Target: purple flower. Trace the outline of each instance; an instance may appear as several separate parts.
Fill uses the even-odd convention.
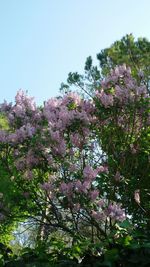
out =
[[[99,195],[99,190],[94,190],[90,193],[90,197],[92,201],[95,201],[96,199]]]
[[[106,209],[106,213],[107,215],[108,216],[117,221],[124,221],[126,219],[125,210],[121,208],[121,204],[111,203],[110,203],[108,207],[108,209]]]
[[[90,166],[88,165],[84,168],[83,173],[84,178],[86,178],[88,180],[94,180],[96,177],[98,173],[98,170],[96,169],[94,169]]]
[[[40,185],[41,189],[47,191],[51,191],[53,188],[52,184],[47,182],[44,183]]]

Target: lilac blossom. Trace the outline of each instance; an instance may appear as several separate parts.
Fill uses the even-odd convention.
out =
[[[106,214],[111,218],[117,221],[124,221],[126,219],[125,210],[121,208],[121,204],[114,203],[110,203],[107,210],[106,209]]]
[[[98,198],[96,197],[99,197],[99,193],[100,195],[99,190],[94,190],[90,192],[90,198],[93,202],[94,201]]]
[[[130,68],[123,65],[121,66],[118,66],[110,72],[110,75],[105,79],[101,82],[101,88],[97,91],[96,92],[96,96],[100,101],[102,105],[106,108],[113,106],[119,103],[119,104],[123,104],[125,105],[129,103],[135,102],[141,99],[142,98],[148,98],[146,86],[145,85],[141,85],[139,86],[136,80],[132,77]]]
[[[98,170],[96,169],[94,169],[90,166],[88,165],[84,168],[83,173],[84,178],[86,178],[88,180],[94,180],[96,177],[98,173]]]

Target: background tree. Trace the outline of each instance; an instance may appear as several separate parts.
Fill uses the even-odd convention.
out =
[[[91,56],[88,57],[85,63],[85,73],[82,75],[77,72],[70,72],[68,75],[67,84],[62,83],[61,90],[71,90],[70,86],[72,86],[80,89],[80,91],[87,93],[91,95],[93,90],[99,86],[102,79],[107,76],[111,69],[118,65],[125,64],[131,68],[132,74],[136,79],[140,81],[141,77],[143,82],[146,86],[149,91],[150,84],[150,43],[148,39],[144,38],[138,38],[136,41],[132,34],[128,34],[120,40],[116,41],[108,48],[103,49],[100,53],[97,54],[97,59],[100,66],[94,66],[93,61]]]

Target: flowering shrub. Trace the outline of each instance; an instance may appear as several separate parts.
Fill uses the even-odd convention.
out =
[[[74,239],[87,237],[87,232],[92,241],[105,238],[115,229],[117,224],[129,218],[136,225],[137,220],[149,224],[148,208],[149,204],[149,151],[149,125],[150,121],[149,112],[149,96],[145,86],[142,82],[138,82],[132,77],[130,69],[123,65],[115,68],[106,79],[101,82],[101,86],[96,91],[92,99],[85,99],[73,92],[66,94],[62,97],[51,99],[45,102],[43,107],[39,108],[27,94],[20,90],[17,94],[14,105],[4,102],[0,108],[1,113],[5,115],[9,124],[9,128],[0,130],[0,147],[1,151],[0,162],[8,176],[12,186],[11,203],[7,203],[7,196],[2,196],[6,206],[5,219],[2,215],[0,220],[14,219],[16,215],[12,207],[16,200],[22,219],[31,218],[39,225],[40,238],[47,238],[52,229],[58,229],[68,234]],[[138,190],[141,201],[137,202],[134,195]]]

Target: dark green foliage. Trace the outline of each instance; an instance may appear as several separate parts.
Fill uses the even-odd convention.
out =
[[[141,69],[144,73],[146,78],[147,83],[150,78],[150,42],[145,38],[139,38],[135,40],[133,35],[131,34],[127,34],[129,35],[124,36],[121,40],[117,41],[109,48],[107,48],[103,50],[98,54],[97,53],[97,58],[99,61],[100,66],[102,70],[103,75],[107,75],[110,69],[118,65],[124,64],[124,63],[132,68],[133,73],[137,76],[137,72]]]
[[[20,256],[21,257],[11,256],[4,254],[3,255],[3,262],[0,266],[11,267],[21,267],[19,266],[28,267],[71,267],[75,266],[80,267],[100,267],[98,266],[107,267],[134,267],[138,266],[143,267],[150,267],[150,244],[148,241],[144,244],[140,244],[133,240],[129,242],[127,246],[125,243],[120,243],[112,244],[114,243],[109,243],[107,248],[99,255],[92,254],[92,243],[82,256],[80,264],[77,259],[72,255],[70,250],[70,255],[64,254],[63,250],[56,254],[45,252],[42,248],[34,249],[25,248],[22,252]],[[6,251],[6,248],[3,248],[3,251]],[[97,246],[97,251],[100,250]],[[96,247],[95,250],[96,253]]]

